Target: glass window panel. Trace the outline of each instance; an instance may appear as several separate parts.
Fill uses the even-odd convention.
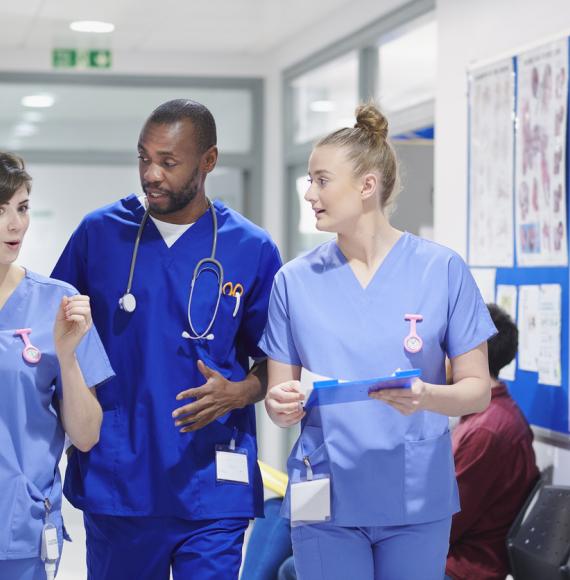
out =
[[[318,231],[315,225],[316,221],[315,216],[310,204],[303,198],[309,185],[307,178],[306,167],[300,165],[293,168],[291,175],[296,194],[292,208],[294,228],[292,234],[292,245],[293,257],[311,249],[323,242],[335,237],[335,234]]]
[[[214,170],[208,177],[206,181],[206,191],[208,196],[212,199],[221,201],[229,207],[243,214],[245,213],[244,186],[245,177],[242,169],[221,166],[217,166]]]
[[[354,110],[358,101],[358,57],[356,52],[352,52],[344,56],[315,69],[293,80],[291,84],[293,92],[294,143],[304,143],[309,142],[332,131],[344,126],[352,126],[354,122]]]
[[[70,236],[86,213],[131,193],[142,195],[137,165],[135,162],[127,166],[74,165],[30,163],[26,166],[33,179],[31,198],[31,224],[20,257],[20,262],[32,270],[46,275],[50,273]],[[244,170],[223,166],[218,166],[206,179],[206,192],[213,199],[219,199],[233,209],[242,212],[244,208]],[[81,195],[77,189],[77,183],[81,183]],[[129,276],[126,271],[125,279]]]
[[[434,20],[427,22],[423,19],[408,25],[379,46],[379,90],[378,99],[381,107],[388,117],[393,113],[414,107],[434,99],[435,95],[437,48],[437,26]]]
[[[191,98],[206,105],[215,117],[218,131],[218,146],[225,153],[248,153],[252,146],[252,96],[249,90],[224,88],[217,89],[184,87],[163,87],[157,88],[66,85],[62,84],[2,83],[0,103],[0,147],[11,150],[65,150],[99,152],[106,151],[134,152],[142,124],[155,107],[168,100],[178,98]],[[30,108],[23,105],[22,98],[30,95],[45,95],[53,97],[53,105],[45,108]]]

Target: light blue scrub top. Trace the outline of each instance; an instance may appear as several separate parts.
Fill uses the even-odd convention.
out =
[[[461,258],[451,250],[405,232],[395,244],[366,288],[361,287],[335,241],[328,242],[285,265],[276,276],[270,303],[268,324],[260,345],[270,358],[283,363],[300,366],[325,377],[357,380],[389,375],[397,369],[421,368],[423,381],[445,385],[445,354],[451,358],[472,350],[496,332],[487,308],[467,267]],[[405,416],[383,402],[372,400],[314,407],[304,419],[302,433],[289,458],[288,471],[291,482],[297,482],[306,475],[302,460],[307,454],[316,475],[330,474],[332,493],[332,523],[344,526],[372,526],[412,524],[438,520],[449,516],[459,509],[447,416],[425,411]],[[424,321],[417,324],[417,332],[423,340],[423,349],[414,355],[406,351],[403,343],[410,330],[405,314],[422,314]],[[289,517],[289,496],[287,492],[282,514]]]
[[[134,244],[144,211],[136,195],[132,195],[88,215],[76,229],[51,275],[67,281],[92,297],[93,318],[117,375],[99,394],[105,417],[99,445],[89,453],[72,456],[66,475],[64,492],[72,504],[88,512],[111,515],[178,517],[188,519],[211,519],[262,515],[263,491],[257,460],[255,413],[253,405],[232,411],[194,433],[180,433],[172,417],[173,410],[192,401],[176,401],[177,393],[206,383],[196,366],[198,358],[233,382],[243,380],[249,371],[249,358],[265,356],[257,345],[265,326],[272,281],[281,264],[277,248],[266,232],[220,202],[214,201],[218,222],[217,258],[224,267],[224,281],[242,285],[244,292],[235,316],[236,297],[223,294],[213,328],[214,340],[183,338],[182,331],[189,331],[187,312],[192,274],[198,261],[211,255],[213,232],[211,212],[207,212],[169,248],[151,219],[147,221],[141,238],[132,289],[138,305],[130,315],[119,308],[119,298],[125,293]],[[216,481],[215,445],[228,445],[235,429],[237,433],[236,446],[247,450],[250,485]],[[217,298],[217,280],[211,272],[205,272],[196,283],[192,304],[192,321],[196,330],[201,333],[210,322]]]
[[[0,560],[39,557],[44,514],[44,498],[48,498],[53,506],[50,520],[57,525],[60,542],[62,534],[61,501],[61,482],[58,465],[63,449],[65,436],[59,416],[59,400],[62,396],[61,377],[53,340],[53,331],[56,314],[63,296],[68,296],[78,293],[70,285],[28,272],[0,311]],[[76,349],[76,356],[88,387],[99,385],[114,374],[96,331],[93,326]],[[22,357],[24,342],[14,331],[31,327],[30,342],[42,352],[39,364],[28,364]]]

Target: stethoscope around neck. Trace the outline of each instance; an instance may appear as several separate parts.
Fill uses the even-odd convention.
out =
[[[215,336],[210,332],[214,324],[218,311],[222,293],[224,273],[223,267],[216,257],[217,239],[218,233],[216,212],[213,203],[207,198],[213,224],[213,237],[212,248],[210,257],[201,259],[195,267],[192,277],[187,312],[187,316],[190,332],[182,331],[182,337],[193,340],[198,340],[202,339],[213,340]],[[212,318],[204,331],[200,333],[194,327],[191,316],[191,305],[195,286],[200,274],[207,271],[213,272],[218,282],[217,300]],[[126,291],[119,300],[119,307],[129,314],[135,312],[137,304],[135,296],[132,292],[132,286],[138,251],[143,231],[149,215],[149,208],[147,208],[139,226],[131,259],[129,276]]]

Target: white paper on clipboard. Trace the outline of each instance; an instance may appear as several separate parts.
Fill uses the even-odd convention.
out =
[[[308,401],[310,395],[313,389],[314,382],[333,380],[329,377],[328,377],[314,373],[303,367],[301,371],[301,376],[300,381],[301,389],[305,397],[305,402]]]

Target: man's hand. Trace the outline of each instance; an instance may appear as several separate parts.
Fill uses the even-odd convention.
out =
[[[175,426],[180,428],[180,433],[191,432],[200,429],[234,409],[243,407],[242,398],[242,390],[239,383],[232,382],[226,379],[218,372],[206,366],[202,361],[198,360],[197,364],[200,372],[206,379],[206,383],[199,387],[186,390],[179,393],[176,398],[179,401],[192,398],[196,400],[176,409],[172,415],[175,420]]]

